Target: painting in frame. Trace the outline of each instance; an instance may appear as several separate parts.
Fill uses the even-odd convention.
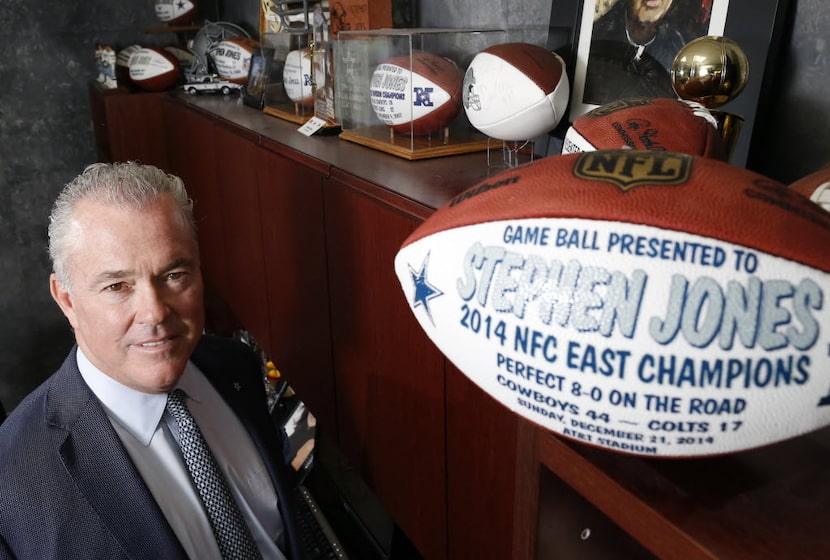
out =
[[[570,114],[570,121],[598,106],[618,99],[638,96],[657,97],[675,97],[670,78],[671,65],[678,50],[694,38],[707,35],[723,35],[730,0],[584,0],[579,28],[579,36],[574,65],[574,81]]]
[[[265,91],[269,84],[269,73],[271,69],[274,50],[270,48],[258,46],[253,49],[246,86],[243,92],[243,102],[248,105],[258,109],[263,109],[265,98]]]
[[[780,65],[784,63],[780,48],[787,29],[787,15],[793,3],[789,0],[755,0],[748,2],[721,0],[673,0],[674,10],[688,14],[700,8],[702,14],[710,11],[708,28],[698,27],[697,33],[705,35],[721,35],[735,41],[745,52],[749,61],[749,80],[741,94],[719,109],[741,116],[744,121],[731,162],[738,165],[746,165],[754,152],[753,145],[765,140],[754,132],[763,128],[775,96],[761,94],[776,90],[782,71]],[[580,115],[594,108],[601,98],[594,99],[592,104],[585,94],[585,81],[590,64],[591,37],[594,33],[594,19],[598,6],[603,14],[612,4],[646,0],[553,0],[548,41],[547,45],[566,60],[572,88],[568,118],[564,119],[554,136],[557,139],[564,135],[570,122]],[[626,92],[612,89],[615,100],[624,97]],[[610,73],[606,78],[608,85],[620,84]],[[680,23],[688,26],[694,18],[688,16],[689,20]],[[679,15],[675,12],[673,19],[677,20]],[[656,4],[660,0],[650,0]],[[686,10],[678,10],[686,5]],[[625,35],[621,40],[627,42]],[[675,97],[673,90],[669,95]]]

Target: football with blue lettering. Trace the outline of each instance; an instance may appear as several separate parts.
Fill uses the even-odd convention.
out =
[[[517,414],[563,436],[612,451],[652,457],[693,457],[731,453],[776,443],[830,424],[830,258],[830,213],[780,183],[740,167],[709,158],[671,152],[640,150],[602,150],[545,158],[490,177],[453,198],[419,226],[403,244],[395,259],[395,270],[411,310],[430,339],[476,385]]]
[[[189,23],[193,20],[197,13],[197,0],[155,0],[155,12],[158,19],[163,22],[169,25],[181,25]]]
[[[209,50],[209,55],[213,61],[219,76],[225,80],[244,85],[247,81],[253,52],[260,42],[247,37],[232,37],[221,41]]]
[[[680,152],[723,160],[727,160],[727,152],[718,130],[717,120],[708,109],[696,102],[677,99],[640,97],[618,100],[601,106],[575,119],[565,134],[562,153],[625,148],[647,150]]]
[[[310,48],[304,48],[290,51],[286,56],[283,68],[283,83],[286,94],[292,102],[301,104],[306,106],[313,107],[315,90],[313,81],[312,54]]]
[[[370,91],[371,106],[381,122],[400,133],[421,136],[433,133],[449,125],[457,116],[461,107],[461,94],[462,74],[455,62],[448,58],[422,51],[415,51],[410,55],[404,55],[387,59],[376,67],[371,78]]]

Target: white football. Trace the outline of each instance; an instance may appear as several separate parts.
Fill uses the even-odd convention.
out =
[[[196,4],[195,0],[155,0],[155,12],[158,19],[163,22],[170,24],[181,24],[189,22],[195,16],[196,10]]]
[[[170,46],[165,46],[164,50],[173,55],[178,60],[180,65],[183,69],[192,67],[194,60],[194,54],[188,49],[173,45]]]
[[[143,89],[150,91],[162,91],[174,87],[181,76],[181,68],[179,62],[173,55],[162,49],[151,47],[144,47],[132,53],[129,60],[129,75],[132,82]]]
[[[295,103],[301,103],[305,105],[313,105],[314,97],[314,93],[312,69],[312,56],[309,48],[290,51],[287,55],[284,63],[283,74],[283,84],[287,95],[290,100]]]
[[[565,113],[569,99],[569,81],[563,60],[557,54],[535,45],[524,43],[507,43],[489,47],[476,55],[469,65],[464,78],[463,101],[465,112],[471,124],[482,133],[493,138],[509,141],[528,140],[549,132],[556,127]]]
[[[116,58],[116,64],[123,67],[128,68],[129,66],[129,62],[131,55],[142,48],[142,46],[138,44],[133,44],[126,47],[118,52]]]
[[[116,72],[117,78],[120,84],[125,85],[131,83],[129,67],[129,62],[132,55],[134,53],[142,48],[142,46],[138,44],[132,44],[119,51],[116,56]]]
[[[246,84],[253,52],[258,45],[258,41],[245,37],[236,37],[221,41],[209,51],[210,56],[220,77],[231,82],[242,84]]]
[[[433,133],[450,124],[460,112],[462,75],[454,60],[428,52],[416,51],[409,55],[403,55],[390,58],[378,65],[372,75],[370,86],[370,102],[375,113],[381,122],[400,133],[419,136]]]

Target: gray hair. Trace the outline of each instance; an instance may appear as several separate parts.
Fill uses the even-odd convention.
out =
[[[157,200],[164,194],[172,196],[180,208],[195,237],[196,229],[192,208],[193,204],[186,191],[182,180],[155,167],[134,162],[120,163],[97,163],[87,166],[83,172],[65,186],[54,203],[49,219],[48,233],[49,239],[49,253],[57,280],[67,291],[71,289],[67,260],[72,241],[72,225],[74,213],[78,205],[85,200],[93,200],[122,208],[140,209]]]

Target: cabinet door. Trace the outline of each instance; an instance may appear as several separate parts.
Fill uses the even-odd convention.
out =
[[[207,165],[214,165],[223,232],[224,258],[224,278],[220,290],[231,309],[244,327],[251,333],[266,352],[272,355],[270,326],[260,214],[259,186],[262,167],[266,153],[254,140],[222,125],[217,125],[214,134],[217,156]]]
[[[448,558],[510,558],[512,553],[511,528],[513,524],[517,453],[533,453],[530,449],[517,449],[517,416],[484,392],[451,364],[447,372],[447,452],[448,532],[451,537]]]
[[[424,556],[430,559],[446,558],[446,536],[444,359],[419,326],[409,309],[393,269],[393,259],[401,243],[418,225],[418,221],[358,192],[342,182],[334,179],[327,181],[324,190],[329,276],[333,354],[339,417],[340,447],[397,522]]]
[[[92,118],[97,157],[99,162],[108,162],[112,161],[110,153],[109,142],[109,136],[107,128],[106,109],[104,101],[104,93],[95,83],[91,83],[88,88],[91,114]]]
[[[331,360],[331,351],[322,192],[323,174],[282,156],[263,150],[263,155],[258,165],[260,210],[270,323],[272,359],[333,440],[337,440],[337,420]]]
[[[217,146],[215,136],[215,120],[168,100],[162,105],[170,151],[170,161],[171,171],[181,177],[194,203],[194,211],[200,248],[203,274],[205,280],[208,329],[226,335],[239,326],[238,321],[229,311],[223,295],[229,290],[225,270],[225,250],[223,218],[223,208],[216,171]]]
[[[169,162],[167,138],[165,134],[166,130],[162,109],[162,102],[167,92],[149,93],[149,92],[103,95],[104,100],[110,161],[122,161],[133,160],[158,166],[169,171]]]
[[[209,322],[222,334],[230,334],[234,328],[245,327],[266,350],[270,352],[270,326],[260,216],[259,183],[266,154],[251,137],[224,126],[200,113],[169,102],[164,107],[169,142],[172,147],[170,154],[171,167],[183,180],[194,203],[206,290]]]

